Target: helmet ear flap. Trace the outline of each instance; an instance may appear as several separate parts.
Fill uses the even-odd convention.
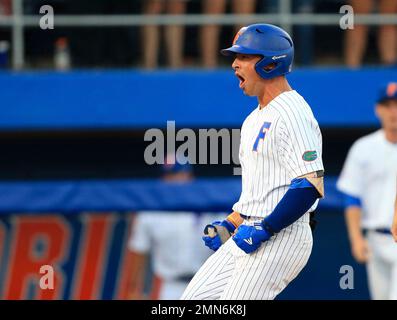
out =
[[[276,67],[277,69],[278,64],[275,62],[273,62],[263,67],[262,69],[266,71],[267,72],[269,72],[275,69]]]
[[[274,74],[275,70],[279,69],[282,64],[280,62],[274,61],[269,57],[264,57],[256,63],[255,68],[255,69],[259,76],[265,79],[269,79],[274,78]],[[271,68],[268,67],[271,66]]]

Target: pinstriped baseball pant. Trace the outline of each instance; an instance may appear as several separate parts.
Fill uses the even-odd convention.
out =
[[[283,230],[268,241],[263,243],[260,248],[251,254],[247,254],[239,248],[231,238],[212,255],[207,260],[192,279],[182,296],[182,300],[272,300],[295,278],[307,263],[312,249],[312,234],[309,224],[299,220]],[[245,220],[243,224],[253,224],[254,220]]]

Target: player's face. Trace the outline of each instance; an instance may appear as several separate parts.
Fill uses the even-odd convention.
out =
[[[255,70],[255,66],[257,62],[261,59],[261,56],[255,55],[237,54],[233,62],[232,67],[235,71],[235,75],[237,76],[240,81],[239,86],[247,96],[258,96],[262,93],[260,92],[262,80]]]
[[[392,99],[394,100],[389,100],[381,104],[378,104],[376,108],[376,112],[381,122],[384,129],[391,130],[397,130],[397,99]]]

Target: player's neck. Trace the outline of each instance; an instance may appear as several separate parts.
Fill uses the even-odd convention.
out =
[[[259,104],[261,109],[265,107],[275,98],[279,95],[285,92],[289,91],[293,90],[292,89],[285,77],[278,77],[273,79],[267,80],[267,83],[265,84],[263,94],[261,94],[258,98]]]
[[[386,140],[391,143],[397,143],[397,130],[388,130],[384,129],[384,132]]]

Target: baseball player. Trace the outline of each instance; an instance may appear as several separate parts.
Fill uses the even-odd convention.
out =
[[[209,213],[158,211],[141,211],[136,213],[132,226],[131,234],[128,244],[129,252],[132,262],[131,275],[129,283],[129,299],[138,300],[144,299],[161,300],[178,300],[194,274],[205,260],[209,257],[212,251],[201,245],[201,240],[198,236],[206,225],[215,219],[220,219],[221,214]],[[189,164],[182,165],[178,161],[166,162],[162,169],[163,173],[162,180],[168,183],[189,183],[193,177],[193,171]],[[151,289],[148,291],[147,284],[151,278]],[[151,269],[152,273],[147,271]]]
[[[394,213],[394,217],[393,222],[391,229],[391,232],[396,243],[397,241],[397,192],[396,193]],[[395,185],[397,186],[397,184]],[[396,188],[397,191],[397,187]]]
[[[375,109],[376,114],[383,128],[361,138],[354,143],[349,151],[342,171],[337,183],[337,187],[345,196],[345,216],[350,240],[352,255],[360,263],[366,263],[370,292],[373,299],[397,299],[397,247],[394,242],[390,229],[393,220],[394,202],[396,195],[397,155],[397,83],[388,83],[380,92]]]
[[[282,28],[267,24],[254,24],[240,29],[234,39],[232,47],[220,51],[225,55],[234,57],[232,66],[239,81],[239,87],[247,96],[256,96],[259,104],[245,120],[242,126],[239,156],[242,170],[242,191],[239,201],[233,205],[233,212],[223,221],[205,227],[203,239],[206,245],[216,251],[203,265],[189,284],[181,298],[186,299],[273,299],[296,277],[306,264],[312,249],[312,232],[309,224],[310,214],[316,207],[324,192],[323,184],[322,139],[320,129],[309,106],[301,95],[291,88],[285,76],[291,71],[294,52],[293,40]]]

